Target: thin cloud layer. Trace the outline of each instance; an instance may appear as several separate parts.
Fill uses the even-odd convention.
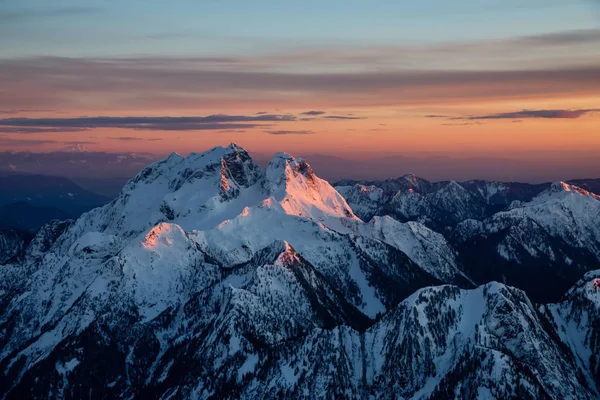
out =
[[[327,113],[325,111],[313,110],[311,111],[309,111],[301,113],[301,115],[316,116],[322,115]]]
[[[347,120],[351,120],[364,119],[366,119],[362,117],[350,116],[345,116],[332,115],[323,117],[325,119],[334,119]]]
[[[59,143],[59,142],[55,140],[45,139],[29,139],[31,140],[26,139],[12,138],[0,137],[0,144],[6,146],[32,146],[36,147],[48,144]]]
[[[0,60],[0,85],[4,90],[0,95],[0,108],[13,109],[32,107],[43,109],[58,107],[71,110],[81,108],[82,99],[92,98],[105,109],[169,109],[174,110],[221,107],[225,110],[239,109],[239,105],[255,104],[258,98],[263,105],[294,108],[307,102],[334,107],[345,107],[415,104],[425,104],[517,98],[535,98],[551,96],[567,96],[598,93],[600,89],[600,66],[593,64],[586,66],[565,66],[549,68],[531,67],[512,70],[477,69],[471,70],[450,69],[444,70],[421,69],[375,70],[364,69],[357,72],[340,72],[322,71],[302,73],[291,70],[266,71],[259,68],[242,67],[218,68],[206,64],[202,59],[153,58],[145,59],[110,59],[38,57],[29,59]]]
[[[49,133],[77,132],[87,131],[90,129],[83,127],[71,127],[67,126],[61,127],[60,126],[56,127],[32,126],[2,126],[0,122],[0,133],[9,133],[26,134]]]
[[[109,137],[108,139],[123,141],[141,141],[145,140],[144,138],[125,136],[123,137]]]
[[[314,134],[315,132],[307,130],[277,130],[273,131],[264,131],[267,133],[273,135],[301,135]]]
[[[296,116],[286,114],[282,115],[268,114],[256,116],[215,114],[207,116],[179,117],[146,117],[142,116],[122,117],[107,116],[93,117],[59,118],[10,118],[0,119],[0,132],[13,133],[76,132],[99,128],[108,128],[159,131],[184,131],[230,129],[243,129],[269,126],[273,123],[279,122],[296,121]]]
[[[511,112],[499,113],[484,115],[454,116],[432,114],[422,116],[425,118],[438,118],[448,120],[500,120],[509,119],[513,122],[522,122],[521,119],[576,119],[588,114],[600,112],[600,109],[550,109],[546,110],[524,110]],[[451,124],[445,123],[444,125],[465,125],[468,123],[461,123]]]
[[[525,36],[515,39],[514,42],[523,44],[544,45],[556,46],[561,45],[576,45],[600,42],[600,29],[581,29],[583,30],[578,30],[558,32],[553,32],[537,35]]]
[[[496,119],[520,119],[533,118],[556,119],[576,119],[590,113],[600,112],[600,109],[578,109],[574,110],[560,109],[556,109],[552,110],[524,110],[515,112],[501,113],[488,115],[474,116],[467,117],[467,119],[475,120]]]
[[[40,9],[37,8],[25,9],[10,11],[0,11],[0,23],[20,23],[24,20],[35,18],[60,17],[69,16],[81,16],[81,15],[97,13],[102,11],[102,9],[94,7],[60,7],[56,8]]]

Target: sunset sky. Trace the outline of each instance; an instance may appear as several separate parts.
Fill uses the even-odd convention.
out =
[[[544,152],[570,154],[600,152],[600,2],[575,0],[468,0],[457,2],[442,0],[406,1],[375,0],[267,1],[216,0],[206,1],[68,1],[0,0],[0,148],[6,150],[53,151],[79,142],[96,151],[141,151],[158,153],[199,151],[233,141],[261,154],[280,151],[362,157],[399,154],[499,155],[528,158]]]

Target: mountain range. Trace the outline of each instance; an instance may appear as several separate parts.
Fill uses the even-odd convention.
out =
[[[244,149],[234,144],[183,157],[175,153],[147,167],[130,180],[115,199],[72,220],[49,222],[32,237],[9,230],[0,234],[0,398],[155,398],[159,399],[284,398],[504,399],[513,398],[596,399],[600,393],[600,197],[594,193],[596,181],[534,185],[480,181],[431,183],[411,175],[380,182],[341,181],[334,186],[319,178],[306,160],[278,152],[265,169],[256,164]]]
[[[69,179],[64,177],[8,172],[0,173],[0,229],[13,229],[25,231],[35,231],[48,222],[54,219],[62,219],[77,218],[83,213],[109,202],[111,199],[84,189]]]

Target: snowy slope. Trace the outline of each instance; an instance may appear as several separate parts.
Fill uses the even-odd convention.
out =
[[[598,395],[597,361],[589,354],[597,350],[597,304],[591,274],[559,303],[536,307],[522,291],[495,282],[472,290],[474,279],[466,275],[460,254],[446,237],[415,221],[403,223],[389,217],[374,217],[363,223],[339,192],[318,177],[307,162],[279,152],[265,170],[256,165],[245,150],[234,144],[184,158],[175,154],[144,169],[126,185],[116,200],[73,221],[56,221],[43,227],[17,258],[0,268],[0,398],[79,398],[89,396],[104,398],[370,398],[505,398],[509,397],[594,398]],[[599,238],[585,222],[569,228],[566,215],[585,221],[599,199],[576,188],[560,186],[540,195],[528,203],[514,203],[504,214],[509,228],[516,226],[522,234],[510,236],[514,243],[533,248],[528,235],[537,228],[536,251],[560,253],[547,239],[557,237],[573,246],[586,246]],[[410,175],[365,193],[376,205],[385,196],[411,198],[432,210],[451,209],[453,215],[462,217],[476,197],[454,182],[439,187]],[[465,243],[484,234],[497,235],[504,220],[490,219],[467,221],[452,233]],[[560,333],[577,330],[581,336]]]
[[[490,217],[480,221],[474,220],[466,220],[456,225],[452,242],[461,255],[468,275],[479,282],[491,279],[498,279],[523,288],[538,301],[555,301],[588,270],[597,269],[600,265],[600,203],[598,196],[576,187],[561,182],[557,182],[528,202],[514,201],[508,210],[496,213]],[[483,263],[489,265],[485,270],[480,267]],[[541,280],[543,285],[537,284]]]
[[[389,244],[402,251],[413,261],[442,282],[453,283],[471,282],[459,269],[455,252],[443,236],[419,223],[413,222],[401,223],[388,216],[382,217],[375,216],[366,224],[355,224],[356,233],[377,239]]]
[[[558,334],[563,342],[567,344],[573,353],[577,363],[584,372],[589,386],[600,392],[600,339],[598,328],[600,324],[600,270],[588,272],[566,295],[562,302],[541,307],[541,311],[547,312],[556,325]]]
[[[26,251],[21,263],[3,267],[10,271],[2,281],[4,311],[0,316],[0,323],[4,330],[0,357],[4,371],[10,371],[16,383],[59,350],[91,329],[117,343],[127,337],[129,328],[115,325],[120,320],[144,330],[144,324],[154,324],[188,304],[202,292],[213,308],[225,301],[238,305],[235,313],[245,317],[258,311],[248,308],[247,286],[234,285],[236,271],[282,239],[297,249],[302,265],[310,266],[301,279],[292,281],[284,273],[271,283],[258,286],[269,293],[260,297],[271,299],[272,290],[281,286],[298,288],[317,286],[295,311],[306,310],[298,326],[316,327],[344,324],[363,328],[416,289],[439,281],[397,249],[376,240],[358,242],[348,226],[363,223],[353,213],[341,195],[326,182],[318,178],[306,161],[278,153],[265,172],[256,165],[242,148],[233,144],[226,148],[217,148],[185,158],[175,154],[146,168],[127,184],[117,199],[103,207],[85,214],[73,223],[55,223],[43,228]],[[69,360],[59,360],[61,376],[70,371],[63,366],[70,365],[76,370],[84,364]],[[265,265],[255,265],[250,284],[260,278]],[[262,320],[269,321],[287,300],[281,300],[277,308],[270,310]],[[111,322],[102,320],[109,314]],[[269,266],[268,271],[280,274]]]

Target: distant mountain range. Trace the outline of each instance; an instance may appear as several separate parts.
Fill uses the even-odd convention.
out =
[[[412,174],[380,181],[361,181],[345,179],[332,184],[344,196],[358,216],[367,221],[376,215],[391,215],[400,220],[406,221],[419,219],[433,225],[447,225],[471,218],[477,219],[507,208],[515,201],[528,202],[544,191],[550,189],[554,183],[528,184],[528,183],[473,180],[460,182],[450,181],[430,182]],[[594,194],[600,194],[600,179],[578,179],[565,182]]]
[[[562,181],[574,178],[595,178],[600,168],[600,158],[588,153],[569,155],[544,154],[540,153],[535,159],[515,159],[485,156],[474,156],[468,157],[428,154],[381,156],[369,158],[348,156],[343,157],[320,154],[304,154],[321,178],[332,182],[351,177],[358,180],[373,180],[396,176],[404,172],[411,172],[419,176],[438,181],[452,179],[459,181],[478,179],[502,181],[522,181],[539,183],[549,181]],[[0,152],[0,174],[4,171],[67,177],[87,190],[111,197],[116,197],[126,181],[134,176],[149,163],[162,159],[165,156],[148,153],[110,153],[89,151],[83,146],[74,145],[60,151],[43,153],[25,152]],[[267,167],[273,155],[252,153],[253,160],[263,168]]]
[[[162,157],[157,155],[148,153],[119,153],[91,152],[80,146],[74,146],[55,152],[40,153],[28,152],[0,152],[0,176],[13,173],[36,175],[46,175],[56,177],[65,177],[73,181],[86,190],[106,196],[113,197],[117,195],[125,183],[147,165]]]
[[[579,180],[562,183],[531,184],[511,182],[473,181],[460,182],[450,181],[432,183],[410,174],[399,178],[382,181],[358,181],[344,180],[337,183],[335,187],[344,197],[357,216],[366,221],[378,221],[380,217],[390,216],[401,222],[416,221],[443,234],[457,252],[464,271],[478,282],[501,281],[524,289],[537,301],[555,301],[592,265],[597,265],[600,258],[600,211],[597,207],[599,196],[584,189],[600,191],[600,179]],[[539,276],[544,276],[545,285],[539,285]]]
[[[101,178],[132,177],[148,164],[161,158],[157,155],[146,153],[119,153],[91,152],[81,148],[76,151],[70,149],[63,151],[41,153],[27,152],[0,152],[0,171],[60,176],[69,177],[90,177]]]
[[[30,231],[35,230],[53,219],[75,219],[85,212],[109,202],[110,198],[85,190],[67,178],[54,176],[12,173],[5,172],[0,175],[0,229],[7,228]]]
[[[535,185],[481,181],[432,183],[412,175],[378,182],[341,181],[335,187],[319,177],[305,159],[278,152],[264,169],[241,147],[234,144],[183,157],[175,153],[146,167],[128,182],[114,200],[71,221],[53,221],[43,226],[33,238],[13,231],[0,232],[0,398],[120,398],[247,399],[312,398],[357,399],[382,398],[425,399],[504,398],[598,399],[600,388],[600,197],[592,192],[598,181]]]

